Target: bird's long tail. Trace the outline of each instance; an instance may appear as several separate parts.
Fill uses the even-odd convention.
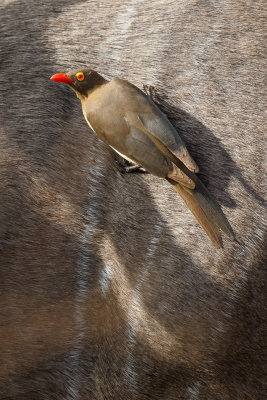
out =
[[[235,240],[235,235],[225,215],[216,201],[204,185],[195,174],[190,174],[196,185],[194,189],[190,189],[168,178],[166,178],[173,186],[182,198],[197,220],[217,248],[222,247],[222,241],[220,231],[221,229],[231,240]]]

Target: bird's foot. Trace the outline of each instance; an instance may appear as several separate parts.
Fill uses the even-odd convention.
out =
[[[143,90],[146,94],[152,101],[156,103],[160,103],[160,99],[156,91],[155,87],[151,85],[143,84]]]
[[[133,172],[142,173],[147,173],[147,171],[139,165],[137,164],[131,163],[127,160],[123,158],[115,153],[115,161],[118,167],[118,168],[121,173],[129,173]]]
[[[133,172],[142,173],[147,173],[147,171],[139,165],[135,164],[128,164],[128,162],[124,160],[123,159],[123,163],[117,160],[116,159],[116,163],[120,172],[123,173],[129,173]]]
[[[118,156],[119,157],[116,157],[115,161],[117,165],[118,169],[121,173],[129,173],[133,172],[142,173],[147,173],[147,171],[139,165],[137,164],[131,164],[126,160]]]
[[[139,165],[135,164],[134,165],[124,166],[122,172],[125,173],[137,172],[142,173],[146,173],[146,170]]]

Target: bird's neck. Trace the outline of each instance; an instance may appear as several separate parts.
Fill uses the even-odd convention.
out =
[[[85,93],[86,98],[87,97],[93,92],[99,88],[101,86],[107,83],[108,81],[96,72],[94,72],[94,75],[92,81],[92,86],[87,89]]]

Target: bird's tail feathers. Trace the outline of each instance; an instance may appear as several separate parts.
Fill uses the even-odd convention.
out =
[[[194,181],[196,185],[195,189],[190,189],[168,178],[167,179],[177,191],[202,227],[217,248],[223,247],[220,232],[221,229],[230,239],[235,240],[234,233],[225,215],[216,201],[206,188],[203,183],[199,180],[195,174],[191,174],[194,176]]]

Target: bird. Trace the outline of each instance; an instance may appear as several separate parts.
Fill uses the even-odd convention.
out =
[[[100,139],[111,147],[125,159],[133,164],[133,169],[141,168],[157,177],[165,179],[174,187],[216,248],[223,247],[221,231],[225,233],[231,241],[235,241],[235,235],[231,226],[218,203],[198,177],[199,168],[189,153],[184,142],[165,114],[160,110],[151,97],[134,85],[127,81],[116,77],[110,80],[106,79],[96,71],[89,68],[85,68],[78,70],[72,70],[66,73],[58,73],[52,76],[50,80],[67,84],[75,93],[80,100],[83,114],[90,128],[97,134]]]

